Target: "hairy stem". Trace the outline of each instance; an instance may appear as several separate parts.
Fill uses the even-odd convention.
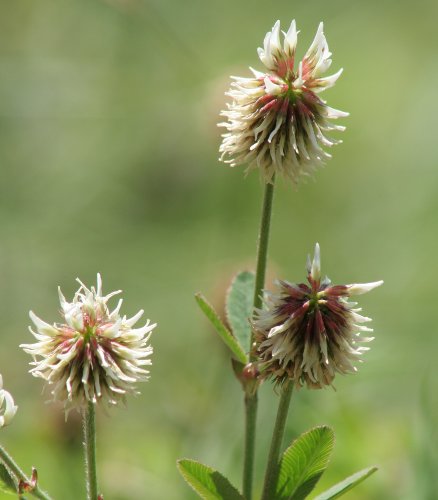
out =
[[[251,500],[252,494],[253,472],[255,449],[256,422],[258,398],[256,393],[252,395],[246,394],[245,397],[245,446],[244,461],[243,484],[243,493],[245,500]]]
[[[266,471],[263,491],[262,500],[268,500],[273,497],[274,490],[278,474],[280,450],[283,439],[284,431],[291,398],[293,389],[293,383],[289,380],[283,388],[279,403],[276,420],[273,433]]]
[[[266,270],[269,237],[275,177],[274,176],[271,183],[266,184],[264,194],[262,211],[259,234],[257,252],[257,259],[254,296],[254,308],[260,308],[262,305],[262,291],[264,287]],[[253,394],[245,393],[245,450],[243,476],[243,495],[246,500],[252,500],[252,489],[255,449],[256,423],[258,399],[256,390]],[[250,360],[254,362],[255,356],[252,347],[254,339],[252,334],[250,347]]]
[[[257,257],[257,263],[255,280],[254,301],[254,308],[260,308],[262,305],[262,290],[264,289],[266,269],[268,248],[273,199],[275,176],[270,183],[266,184],[264,195],[262,212],[258,242]],[[252,335],[251,340],[251,346],[254,339]],[[251,356],[255,356],[253,352]]]
[[[87,498],[89,500],[98,500],[97,472],[96,469],[96,437],[95,414],[95,406],[92,402],[88,402],[86,407],[83,411],[83,423],[84,441],[85,463]]]
[[[21,480],[31,486],[31,480],[23,471],[8,453],[1,445],[0,447],[0,460],[5,466],[15,477],[18,485]],[[37,498],[43,500],[51,500],[50,496],[39,488],[38,483],[28,492]]]

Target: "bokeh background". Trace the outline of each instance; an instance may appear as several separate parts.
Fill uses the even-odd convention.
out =
[[[350,112],[347,129],[326,168],[297,190],[281,181],[276,188],[268,281],[280,276],[292,280],[305,279],[305,258],[318,240],[322,248],[323,270],[337,283],[385,280],[385,286],[360,299],[366,314],[373,317],[376,339],[357,375],[337,379],[335,390],[295,393],[287,429],[287,440],[316,424],[332,425],[338,438],[331,464],[317,491],[368,465],[378,464],[381,470],[349,495],[348,499],[437,499],[437,438],[438,410],[437,381],[438,327],[435,320],[435,301],[438,209],[437,130],[438,46],[436,32],[437,0],[404,1],[396,0],[290,2],[171,0],[19,0],[2,3],[0,22],[0,370],[20,409],[11,427],[1,430],[0,440],[26,470],[36,464],[42,484],[59,500],[84,498],[80,419],[73,412],[66,423],[59,405],[45,404],[49,392],[42,394],[42,381],[27,374],[29,358],[17,346],[32,339],[27,331],[29,308],[48,321],[58,320],[57,284],[69,298],[77,288],[76,276],[91,285],[98,271],[103,275],[105,290],[124,289],[126,315],[144,307],[146,316],[159,323],[152,340],[155,350],[151,381],[141,387],[142,396],[130,399],[127,407],[98,415],[98,452],[100,483],[106,499],[182,500],[196,498],[174,468],[178,457],[191,457],[212,465],[240,485],[242,438],[242,393],[229,368],[229,356],[193,301],[193,293],[202,290],[220,310],[225,291],[235,271],[253,268],[262,192],[257,173],[244,179],[242,168],[231,169],[217,161],[221,132],[216,126],[231,74],[248,75],[248,65],[261,68],[255,51],[277,18],[286,29],[294,17],[301,32],[298,51],[303,56],[321,19],[334,57],[333,69],[346,68],[336,87],[323,94],[332,106]],[[268,383],[261,388],[256,483],[260,489],[277,397]]]

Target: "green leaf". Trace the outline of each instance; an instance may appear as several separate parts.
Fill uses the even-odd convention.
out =
[[[253,306],[255,282],[255,275],[251,272],[245,271],[237,274],[232,283],[228,292],[226,304],[226,309],[227,319],[231,327],[233,333],[243,348],[245,352],[249,352],[250,348],[251,330],[249,320],[253,313]]]
[[[330,488],[330,489],[317,496],[314,500],[332,500],[340,497],[350,490],[363,481],[379,469],[374,466],[362,470],[350,476],[344,480]]]
[[[218,315],[211,305],[210,305],[202,294],[199,293],[194,296],[201,309],[210,321],[225,344],[226,344],[238,361],[244,364],[248,364],[248,358],[238,341],[236,339],[226,327],[223,323]]]
[[[17,495],[17,488],[13,478],[4,464],[0,463],[0,491],[10,494]]]
[[[211,468],[193,460],[185,459],[180,459],[177,463],[178,470],[186,481],[200,497],[206,500],[244,500],[243,497],[235,487],[223,475]]]
[[[275,500],[301,500],[307,497],[314,487],[326,468],[334,445],[334,434],[332,429],[325,426],[316,427],[298,437],[284,453],[280,463],[280,469],[276,489]]]

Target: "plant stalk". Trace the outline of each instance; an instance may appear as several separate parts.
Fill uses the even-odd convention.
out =
[[[262,210],[257,249],[257,258],[254,297],[254,308],[260,308],[262,305],[262,291],[264,287],[266,270],[269,237],[273,198],[275,177],[273,177],[272,182],[265,185]],[[245,449],[243,475],[243,495],[246,500],[252,500],[252,491],[255,448],[256,426],[258,399],[256,390],[255,392],[245,394]],[[256,357],[252,347],[254,340],[253,333],[251,333],[250,356],[250,361],[254,361]]]
[[[83,411],[83,423],[84,441],[85,463],[87,498],[89,500],[98,500],[97,472],[96,469],[96,437],[95,414],[95,405],[89,401],[86,408]]]
[[[23,471],[8,453],[1,445],[0,448],[0,460],[5,466],[15,477],[17,481],[17,486],[20,480],[30,485],[31,484],[31,480]],[[38,483],[29,493],[38,498],[42,500],[51,500],[50,496],[39,488]]]
[[[293,385],[292,381],[288,381],[283,388],[279,403],[276,420],[273,433],[266,471],[262,497],[262,500],[268,500],[273,498],[274,490],[279,470],[279,461],[280,451],[283,439],[284,431],[288,413],[291,398],[293,390]]]
[[[262,297],[262,291],[264,287],[265,281],[268,248],[273,199],[275,178],[275,175],[272,179],[272,183],[267,183],[265,187],[262,212],[258,242],[257,257],[257,261],[255,281],[254,299],[253,303],[255,308],[260,308],[263,302]],[[254,353],[250,353],[252,360],[256,359]],[[251,347],[254,340],[252,332],[251,339]]]
[[[256,421],[258,400],[257,391],[253,394],[245,394],[245,437],[243,483],[243,495],[246,500],[251,500],[252,496],[253,470],[254,465],[255,449]]]

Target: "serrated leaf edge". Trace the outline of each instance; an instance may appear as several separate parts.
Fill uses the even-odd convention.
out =
[[[187,462],[198,465],[202,467],[208,471],[208,473],[215,473],[220,475],[223,480],[227,481],[230,487],[234,489],[239,496],[244,500],[243,496],[240,493],[236,487],[222,474],[218,471],[213,468],[193,459],[186,458],[182,458],[177,460],[177,466],[178,470],[186,482],[199,496],[205,500],[209,500],[209,498],[205,496],[196,489],[189,478],[187,477],[190,473],[186,472],[183,468],[182,462]],[[201,481],[195,477],[196,481],[204,488],[207,490],[207,486],[203,485]],[[222,500],[227,500],[226,498]],[[213,496],[213,493],[210,494]]]
[[[305,438],[305,436],[317,430],[325,430],[330,431],[331,435],[331,447],[328,453],[327,463],[326,467],[322,470],[320,476],[324,472],[328,465],[329,461],[335,442],[335,437],[333,429],[331,427],[324,425],[320,426],[316,426],[303,433],[294,440],[291,444],[284,452],[281,458],[279,466],[279,472],[277,480],[277,484],[275,490],[277,493],[278,484],[280,480],[280,474],[281,466],[285,458],[289,451],[293,449],[299,442]],[[293,496],[299,488],[303,483],[303,476],[301,475],[300,481],[297,482],[297,484],[289,497],[289,498],[293,498]]]
[[[226,292],[226,305],[225,310],[226,318],[234,337],[238,339],[237,335],[235,333],[233,328],[231,316],[229,313],[229,303],[231,292],[233,291],[235,284],[241,275],[245,274],[253,277],[255,283],[255,272],[251,271],[244,270],[237,273],[232,280],[232,281]],[[248,351],[251,349],[251,345],[247,345]],[[251,338],[251,332],[250,334],[250,340]],[[244,352],[245,350],[244,346],[243,348]],[[250,320],[250,317],[247,318]],[[249,326],[249,320],[248,323]]]

